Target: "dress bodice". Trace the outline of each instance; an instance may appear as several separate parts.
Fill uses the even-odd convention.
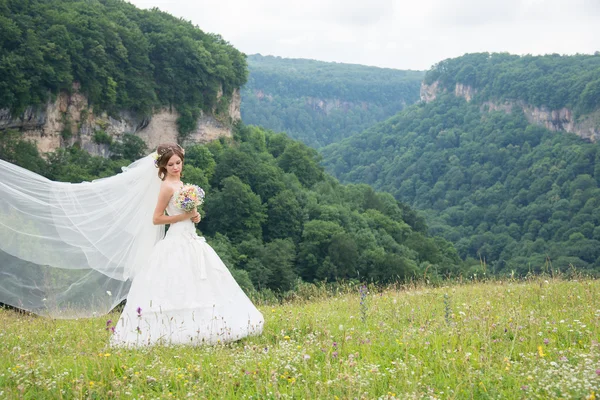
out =
[[[195,227],[191,219],[186,219],[186,220],[170,224],[167,236],[172,236],[176,234],[181,234],[192,235],[193,237],[197,237]],[[175,198],[179,191],[175,191],[168,203],[166,210],[169,216],[178,215],[186,213],[175,205]]]
[[[178,208],[175,204],[175,199],[179,191],[180,190],[176,190],[171,197],[169,201],[166,209],[167,213],[171,216],[183,214],[185,212],[184,211]]]

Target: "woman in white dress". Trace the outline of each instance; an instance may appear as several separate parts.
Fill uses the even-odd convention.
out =
[[[262,332],[263,316],[244,293],[213,249],[196,232],[194,224],[201,218],[197,212],[186,213],[174,206],[173,198],[182,185],[181,179],[184,157],[183,149],[174,143],[159,146],[158,151],[133,163],[116,176],[75,184],[51,181],[39,175],[0,159],[0,302],[41,315],[56,318],[81,318],[106,314],[126,298],[127,302],[119,321],[110,327],[113,332],[111,346],[141,346],[157,344],[186,344],[195,345],[230,341]],[[166,237],[164,226],[169,225]]]
[[[263,317],[238,285],[225,265],[204,239],[196,234],[195,224],[201,220],[198,211],[187,213],[175,207],[173,201],[177,191],[183,187],[181,179],[184,157],[184,150],[176,144],[163,144],[158,147],[156,164],[159,170],[158,174],[162,181],[153,218],[154,225],[170,225],[165,238],[157,243],[148,260],[148,264],[140,270],[133,281],[124,311],[115,328],[111,344],[140,345],[157,343],[182,344],[195,344],[225,342],[260,333],[263,326]]]

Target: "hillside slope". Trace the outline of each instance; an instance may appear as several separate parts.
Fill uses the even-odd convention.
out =
[[[425,72],[387,69],[350,64],[332,63],[302,59],[286,59],[272,56],[248,55],[249,78],[242,91],[242,117],[245,123],[263,126],[276,131],[284,131],[292,137],[316,148],[338,141],[389,117],[419,99],[419,86]]]
[[[522,112],[485,111],[477,104],[449,93],[441,95],[434,101],[413,106],[390,119],[342,142],[323,149],[324,161],[327,169],[344,182],[361,182],[391,193],[398,199],[422,211],[427,218],[431,233],[440,235],[454,243],[461,257],[474,259],[490,272],[502,273],[538,271],[554,268],[564,269],[575,268],[600,271],[600,147],[571,134],[551,131],[529,123]]]
[[[50,151],[62,146],[78,145],[99,154],[108,154],[108,142],[120,139],[124,133],[139,133],[151,147],[157,143],[152,140],[161,135],[171,140],[205,141],[215,136],[231,134],[232,121],[239,119],[239,88],[246,82],[247,74],[245,56],[217,35],[205,33],[194,25],[156,9],[142,10],[122,0],[39,0],[17,1],[7,0],[0,3],[0,132],[9,129],[19,130],[24,137],[36,141],[41,151]]]
[[[486,109],[499,110],[507,112],[522,111],[530,123],[543,126],[550,130],[574,133],[584,138],[596,141],[600,136],[600,51],[593,55],[561,56],[557,54],[542,56],[520,56],[503,53],[482,53],[468,54],[462,57],[445,60],[437,64],[426,74],[421,90],[421,101],[431,101],[440,93],[449,92],[480,105]]]

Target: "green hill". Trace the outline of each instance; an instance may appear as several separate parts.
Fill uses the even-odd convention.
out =
[[[445,60],[435,65],[426,75],[424,80],[425,84],[432,84],[437,81],[443,89],[453,91],[457,83],[467,85],[475,89],[474,101],[479,103],[488,100],[496,101],[507,100],[520,100],[531,106],[544,106],[554,111],[564,107],[574,110],[579,115],[595,111],[600,107],[600,51],[594,55],[561,56],[557,54],[542,56],[520,56],[503,53],[482,53],[468,54],[462,57]]]
[[[391,116],[419,99],[419,86],[425,72],[417,71],[405,71],[338,63],[331,63],[302,59],[288,59],[270,56],[248,55],[249,78],[242,92],[242,118],[246,124],[259,125],[277,131],[284,131],[292,137],[316,148],[341,140]]]
[[[532,57],[468,55],[458,59],[442,62],[427,74],[426,83],[440,82],[436,100],[410,107],[384,122],[346,140],[323,149],[326,168],[344,182],[361,182],[391,193],[398,199],[422,211],[427,218],[431,234],[442,236],[454,243],[461,257],[482,260],[489,272],[504,273],[576,268],[600,272],[600,147],[572,134],[551,131],[530,123],[520,108],[511,112],[489,111],[484,102],[489,100],[510,99],[531,100],[537,94],[541,105],[554,101],[553,107],[569,106],[583,110],[586,96],[592,86],[587,80],[598,71],[600,56]],[[514,92],[511,86],[500,85],[505,76],[534,68],[554,60],[556,64],[550,74],[561,85],[544,87],[549,78],[544,74],[512,81],[517,86],[541,88],[539,92]],[[467,65],[474,63],[472,58],[484,60],[475,66],[474,88],[478,90],[469,103],[453,94],[456,82],[467,82]],[[570,93],[560,101],[551,99],[557,93]],[[510,62],[494,64],[496,57]],[[568,82],[576,84],[577,92]]]
[[[20,115],[25,109],[42,105],[62,91],[71,92],[74,83],[80,84],[82,93],[86,95],[95,111],[103,110],[113,113],[125,110],[148,116],[154,107],[166,106],[175,108],[180,114],[178,125],[180,133],[184,134],[194,129],[197,118],[203,110],[226,108],[227,96],[246,82],[247,74],[245,56],[217,35],[205,33],[190,23],[155,9],[142,11],[124,0],[1,0],[0,5],[0,109],[8,110],[14,116]],[[218,95],[221,91],[226,95],[219,100]]]

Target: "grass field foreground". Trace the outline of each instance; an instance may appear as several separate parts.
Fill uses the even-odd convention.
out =
[[[197,347],[155,347],[139,349],[116,349],[108,346],[107,320],[117,321],[118,314],[83,320],[51,320],[0,308],[0,399],[159,399],[168,398],[313,399],[482,399],[561,398],[594,399],[600,395],[600,282],[595,280],[569,281],[540,279],[526,282],[489,282],[439,287],[417,286],[400,291],[393,288],[375,292],[356,285],[349,292],[272,306],[260,306],[266,321],[263,335],[224,345]]]

